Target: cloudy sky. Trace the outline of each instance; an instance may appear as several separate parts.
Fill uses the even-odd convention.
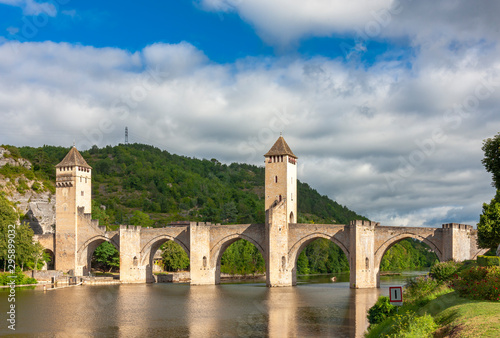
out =
[[[500,132],[500,20],[500,1],[404,0],[246,0],[106,1],[98,3],[78,0],[0,0],[0,144],[40,146],[44,144],[70,146],[75,139],[78,149],[123,143],[125,126],[129,128],[129,142],[149,143],[173,153],[200,158],[216,158],[225,163],[242,162],[263,165],[263,156],[281,133],[299,159],[299,178],[340,203],[384,225],[437,226],[449,222],[477,224],[482,204],[494,196],[490,175],[482,167],[482,140]]]

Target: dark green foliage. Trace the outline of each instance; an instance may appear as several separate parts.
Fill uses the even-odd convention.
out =
[[[478,256],[477,259],[477,264],[480,266],[485,267],[496,266],[500,266],[500,257],[496,256]]]
[[[172,241],[166,241],[159,249],[163,251],[162,253],[163,267],[165,271],[174,272],[188,269],[190,264],[189,257],[179,244]]]
[[[482,213],[480,216],[480,220],[477,225],[478,235],[478,245],[482,248],[492,249],[496,251],[497,248],[500,243],[500,191],[497,190],[496,196],[491,200],[490,204],[484,203]]]
[[[120,259],[118,250],[116,249],[114,245],[108,242],[104,242],[98,246],[94,252],[91,263],[93,268],[111,272],[112,269],[118,269],[119,267]]]
[[[500,190],[500,132],[492,138],[489,138],[483,141],[483,145],[482,149],[484,152],[484,158],[482,159],[482,163],[485,167],[487,171],[491,173],[493,182],[492,185],[498,190]]]
[[[345,255],[339,246],[326,239],[321,238],[312,242],[308,245],[306,247],[298,257],[297,266],[297,271],[298,275],[307,274],[334,273],[346,271],[349,271],[349,264]]]
[[[396,306],[392,305],[390,301],[389,297],[384,296],[380,296],[375,304],[368,311],[368,320],[370,324],[377,324],[381,322],[386,318],[393,315],[396,311]]]
[[[248,275],[265,272],[265,263],[261,253],[259,251],[253,244],[245,240],[238,240],[233,243],[226,249],[221,258],[221,273]]]
[[[404,239],[394,245],[385,253],[381,262],[380,271],[397,271],[406,270],[429,267],[438,261],[437,255],[429,249],[427,245],[419,241],[412,239]]]
[[[1,267],[5,270],[7,267],[7,261],[9,257],[9,229],[11,231],[10,235],[13,242],[10,244],[15,246],[15,265],[23,270],[26,267],[31,269],[35,268],[40,268],[43,264],[44,257],[43,254],[43,248],[38,242],[33,244],[33,231],[28,224],[21,224],[17,225],[18,217],[17,213],[10,202],[0,193],[0,257]]]
[[[461,264],[453,261],[449,261],[447,262],[441,262],[436,264],[432,266],[429,274],[431,277],[439,282],[444,282],[450,279],[450,277],[454,275],[459,269],[461,266]]]
[[[36,284],[38,283],[36,279],[27,276],[23,273],[22,272],[20,268],[16,268],[15,274],[13,275],[12,274],[7,272],[5,273],[0,273],[0,285],[6,285],[13,280],[15,280],[15,284],[18,285],[23,285]],[[16,276],[14,277],[10,277],[12,276]]]

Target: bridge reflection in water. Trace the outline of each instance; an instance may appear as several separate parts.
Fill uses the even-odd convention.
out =
[[[301,284],[297,287],[279,288],[268,288],[263,284],[230,284],[199,286],[191,286],[184,284],[172,284],[96,286],[74,287],[44,292],[40,290],[18,290],[16,299],[17,321],[16,333],[23,335],[84,337],[91,336],[136,337],[164,336],[175,337],[204,337],[211,336],[234,337],[253,337],[258,336],[281,337],[316,336],[327,337],[361,337],[367,326],[366,311],[374,304],[380,292],[386,292],[385,288],[379,289],[350,289],[347,283]],[[3,301],[0,305],[0,311],[8,311]],[[7,334],[4,329],[0,327],[0,335]]]

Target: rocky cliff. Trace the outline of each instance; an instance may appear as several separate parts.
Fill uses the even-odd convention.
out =
[[[24,217],[22,221],[28,222],[32,228],[35,234],[40,234],[53,233],[55,224],[55,196],[44,186],[43,182],[37,179],[31,170],[31,163],[25,159],[14,155],[6,148],[0,146],[0,191],[4,192],[6,198],[15,204],[18,210]]]

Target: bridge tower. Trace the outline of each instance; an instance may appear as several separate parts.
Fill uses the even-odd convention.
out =
[[[55,240],[55,269],[74,273],[77,265],[78,219],[78,214],[91,214],[91,168],[74,145],[65,157],[56,167],[56,217]]]
[[[297,156],[295,156],[282,136],[281,135],[269,151],[265,155],[265,210],[267,210],[276,202],[280,202],[285,199],[286,205],[286,212],[289,223],[297,223]]]
[[[268,286],[292,286],[292,271],[293,265],[288,259],[288,239],[289,223],[297,223],[297,156],[295,156],[282,136],[281,135],[272,147],[265,155],[265,198],[266,220],[266,277]]]

